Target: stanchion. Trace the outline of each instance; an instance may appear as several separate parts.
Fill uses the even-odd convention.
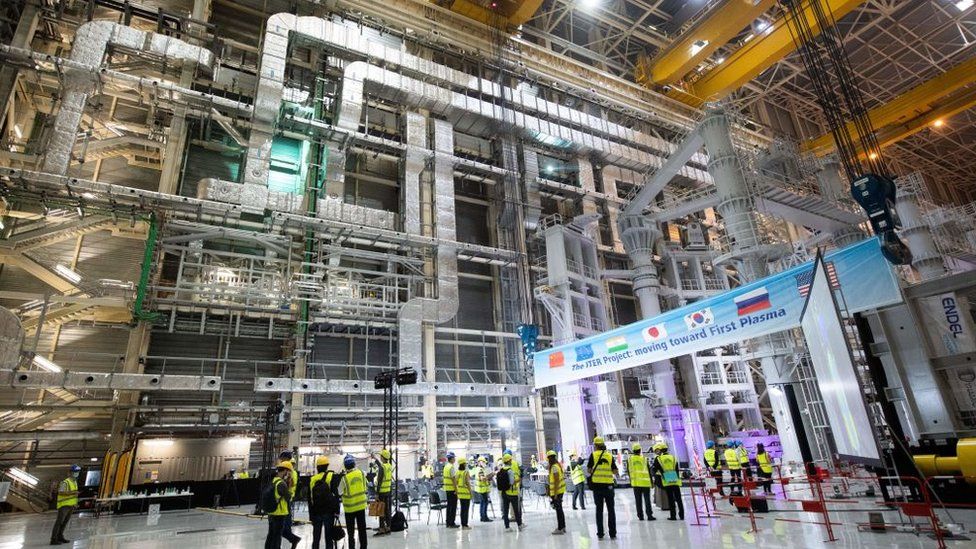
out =
[[[706,523],[701,522],[701,516],[697,503],[697,499],[695,495],[696,490],[696,486],[689,486],[691,489],[691,494],[693,502],[694,513],[695,517],[695,522],[691,523],[691,525],[698,526],[707,526]],[[704,482],[702,479],[702,484],[704,487]],[[707,502],[706,504],[706,514],[707,512]]]
[[[752,501],[750,489],[746,481],[743,480],[742,485],[742,493],[745,495],[736,496],[732,496],[732,502],[735,507],[738,508],[745,506],[748,512],[751,525],[751,533],[758,532],[757,524],[754,511],[752,505]]]
[[[823,493],[822,485],[820,475],[818,474],[815,479],[811,479],[816,482],[819,502],[824,520],[824,524],[827,530],[829,538],[828,541],[832,542],[836,540],[830,520],[825,499]]]

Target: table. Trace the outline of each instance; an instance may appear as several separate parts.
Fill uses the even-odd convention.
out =
[[[96,498],[94,508],[96,517],[100,514],[100,510],[102,506],[111,507],[112,505],[127,501],[131,501],[140,500],[140,514],[144,513],[147,501],[174,498],[187,498],[187,510],[189,511],[192,506],[192,498],[194,494],[191,492],[184,493],[148,494],[133,496],[119,496],[107,498]]]

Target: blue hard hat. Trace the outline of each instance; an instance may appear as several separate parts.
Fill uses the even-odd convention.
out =
[[[504,452],[504,455],[513,455],[512,451],[510,449],[506,449]]]
[[[73,472],[80,472],[82,468],[78,465],[77,464],[73,464],[70,469]]]
[[[710,449],[714,447],[715,445],[716,444],[712,441],[710,440],[706,442],[706,448],[708,448]]]
[[[343,462],[345,467],[349,468],[355,466],[356,461],[354,457],[351,455],[347,454],[344,458]]]
[[[450,452],[447,452],[445,457],[448,459],[454,458],[455,456],[454,452],[448,451]]]

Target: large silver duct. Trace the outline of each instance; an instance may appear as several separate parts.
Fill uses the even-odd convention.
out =
[[[358,131],[361,109],[362,86],[367,72],[377,83],[407,94],[422,102],[432,101],[459,113],[472,113],[493,121],[514,121],[514,126],[548,145],[574,146],[583,151],[607,152],[607,162],[622,161],[638,169],[645,170],[659,167],[671,149],[667,140],[638,132],[600,117],[566,107],[447,67],[369,39],[356,28],[314,17],[302,17],[279,12],[268,19],[261,58],[254,112],[255,128],[251,134],[244,183],[266,184],[273,124],[284,96],[284,79],[289,34],[293,33],[315,39],[356,58],[373,60],[405,74],[401,74],[376,67],[371,69],[348,67],[343,87],[343,100],[336,126],[351,132]],[[687,166],[681,172],[687,177],[707,183],[712,181],[706,172]],[[511,109],[503,109],[492,102],[479,100],[464,93],[454,93],[449,88],[461,89],[473,95],[503,100]],[[630,143],[653,152],[636,149],[621,143]],[[694,159],[704,166],[704,155]],[[363,77],[355,78],[358,71],[363,71]]]
[[[100,65],[109,44],[120,46],[174,60],[180,60],[211,68],[214,60],[213,53],[203,48],[192,45],[175,38],[136,29],[108,21],[93,21],[80,26],[77,30],[71,52],[70,60],[85,66],[90,70],[82,70],[72,65],[65,68],[62,100],[45,156],[42,171],[62,175],[67,172],[75,139],[84,109],[98,74],[97,69]]]
[[[435,237],[442,242],[438,244],[436,253],[437,283],[437,298],[419,297],[409,300],[400,310],[398,316],[399,345],[398,366],[402,368],[412,366],[419,370],[422,363],[423,347],[422,331],[424,322],[441,323],[451,320],[457,312],[459,303],[457,248],[453,243],[456,238],[456,225],[453,168],[453,126],[444,120],[433,120],[433,176],[435,220]],[[420,217],[419,207],[414,215]],[[404,221],[412,226],[414,221]]]
[[[404,133],[406,137],[406,149],[403,164],[403,173],[401,199],[401,210],[403,214],[403,231],[412,234],[421,234],[421,198],[420,194],[421,176],[426,164],[426,160],[429,155],[425,116],[416,113],[408,112],[404,118]]]
[[[14,313],[4,307],[0,307],[0,370],[11,370],[17,367],[19,360],[25,334],[20,321]]]

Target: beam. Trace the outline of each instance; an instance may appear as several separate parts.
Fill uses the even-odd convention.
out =
[[[703,137],[697,128],[690,133],[685,138],[659,169],[649,176],[638,192],[621,213],[621,217],[636,215],[642,215],[644,210],[678,173],[685,165],[704,144]]]
[[[646,87],[652,88],[656,85],[667,85],[675,83],[731,40],[743,29],[776,4],[776,0],[726,0],[722,5],[712,10],[702,19],[683,33],[654,59],[644,56],[638,58],[635,68],[635,80]],[[698,41],[703,41],[705,46],[694,46]]]
[[[490,9],[473,0],[455,0],[450,6],[450,10],[487,25],[505,30],[512,30],[527,21],[538,11],[544,0],[520,0],[516,2],[498,2],[499,6],[495,9]]]
[[[708,101],[715,101],[724,98],[747,83],[794,51],[796,47],[786,17],[780,17],[764,32],[748,41],[723,63],[706,74],[689,88],[692,98],[684,97],[680,94],[673,96],[697,107]],[[863,0],[821,0],[830,11],[834,20],[839,20],[863,3]],[[812,11],[807,6],[802,12],[814,33],[819,34],[821,30]]]
[[[35,430],[33,431],[0,432],[0,442],[31,441],[52,441],[87,440],[99,440],[107,438],[105,434],[94,431],[65,431]]]
[[[976,106],[976,87],[950,98],[926,113],[901,123],[889,126],[876,131],[878,145],[883,148],[902,140],[932,125],[936,120],[945,120],[959,113]]]
[[[5,263],[21,268],[36,278],[60,292],[66,294],[80,291],[80,289],[55,273],[22,253],[11,250],[0,248],[0,264]]]
[[[970,94],[963,93],[948,101],[939,101],[976,82],[976,56],[956,65],[951,69],[901,94],[885,104],[870,110],[868,114],[873,127],[880,133],[885,126],[894,125],[915,128],[911,133],[904,134],[900,139],[923,128],[926,124],[913,124],[913,121],[924,118],[931,122],[937,119],[950,116],[969,107],[957,109],[951,105],[959,106],[966,105],[965,99],[960,99]],[[803,150],[822,156],[828,154],[836,148],[832,134],[828,133],[803,143]],[[848,122],[846,127],[849,134],[857,140],[859,136],[853,122]],[[929,112],[939,110],[939,116],[929,117]]]

